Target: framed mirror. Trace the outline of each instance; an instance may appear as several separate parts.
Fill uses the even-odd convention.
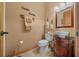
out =
[[[56,12],[56,28],[67,28],[75,26],[74,25],[74,7],[72,6],[70,7],[68,7],[58,12]]]

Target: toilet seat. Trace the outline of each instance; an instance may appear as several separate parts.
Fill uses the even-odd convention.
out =
[[[46,40],[40,40],[38,43],[38,44],[40,47],[45,46],[49,45],[48,44],[48,41]]]

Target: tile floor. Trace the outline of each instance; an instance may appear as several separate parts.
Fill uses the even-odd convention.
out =
[[[50,47],[48,53],[42,56],[40,53],[40,48],[34,48],[36,49],[32,49],[32,50],[19,55],[19,56],[24,57],[54,57],[53,51],[52,53],[50,49]]]

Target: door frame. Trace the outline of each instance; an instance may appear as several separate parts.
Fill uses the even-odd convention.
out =
[[[3,2],[3,30],[5,33],[5,19],[6,21],[5,16],[5,12],[6,8],[5,10],[6,6],[5,8],[5,2]],[[5,57],[5,35],[3,35],[3,57]]]
[[[77,55],[77,38],[78,40],[77,35],[77,2],[75,3],[74,14],[74,18],[75,22],[74,20],[74,25],[75,29],[74,27],[75,31],[75,41],[74,39],[75,43],[74,47],[75,51],[75,57],[79,57]]]
[[[4,9],[5,5],[4,6],[5,2],[0,2],[1,8],[1,16],[2,14],[1,19],[1,31],[5,31],[5,7]],[[5,57],[5,35],[1,36],[1,35],[0,33],[1,39],[1,57]]]

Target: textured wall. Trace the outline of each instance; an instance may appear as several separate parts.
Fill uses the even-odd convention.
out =
[[[13,54],[13,50],[16,48],[18,41],[19,40],[23,40],[24,42],[22,48],[21,46],[21,50],[25,50],[33,47],[37,45],[39,40],[41,39],[44,31],[44,25],[45,11],[45,3],[40,3],[36,2],[38,3],[6,3],[6,31],[10,32],[9,33],[6,37],[6,56]],[[35,15],[36,13],[36,17],[35,20],[32,24],[32,30],[29,32],[25,32],[23,29],[23,19],[21,19],[19,15],[23,13],[25,14],[26,12],[21,9],[21,6],[23,6],[27,8],[31,9],[31,10]]]

